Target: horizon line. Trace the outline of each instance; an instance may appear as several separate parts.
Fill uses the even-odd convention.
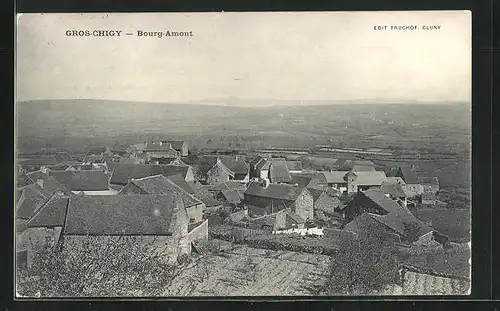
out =
[[[225,101],[232,100],[244,102],[254,101],[289,102],[328,102],[340,104],[343,102],[348,103],[359,102],[356,104],[420,104],[424,105],[441,104],[471,104],[471,100],[428,100],[406,99],[375,98],[353,99],[288,99],[266,98],[243,98],[231,96],[226,97],[216,98],[197,99],[178,101],[146,101],[138,100],[118,99],[96,98],[59,98],[41,99],[15,100],[15,103],[37,102],[48,101],[103,101],[116,102],[154,104],[171,104],[180,105],[184,104],[195,105],[202,105],[204,104],[214,106],[230,106],[231,104],[226,102],[216,103],[211,103],[215,101]],[[268,106],[276,106],[276,104],[271,104]],[[239,106],[236,102],[233,106]],[[301,106],[296,104],[295,106]]]

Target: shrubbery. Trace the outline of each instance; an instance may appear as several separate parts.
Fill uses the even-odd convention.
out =
[[[301,236],[293,234],[272,234],[268,231],[255,229],[250,229],[232,226],[212,226],[210,229],[211,238],[224,240],[239,244],[245,244],[251,247],[276,250],[284,250],[298,252],[303,252],[330,255],[336,253],[335,246],[331,241],[321,238],[306,236]]]

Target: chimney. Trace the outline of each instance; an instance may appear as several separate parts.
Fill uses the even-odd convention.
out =
[[[43,189],[44,181],[43,179],[37,179],[36,183]]]
[[[163,144],[163,142],[161,141],[159,141],[159,146],[162,146]]]

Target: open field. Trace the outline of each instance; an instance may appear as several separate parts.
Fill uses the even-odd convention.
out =
[[[96,100],[67,100],[19,102],[16,106],[17,138],[17,149],[24,152],[36,151],[45,146],[49,146],[80,150],[89,145],[104,143],[112,146],[116,143],[132,143],[158,137],[163,137],[187,140],[190,145],[199,148],[236,148],[241,149],[273,147],[311,147],[324,144],[360,148],[372,147],[399,150],[405,154],[410,153],[410,159],[420,165],[423,175],[437,174],[444,187],[457,185],[463,188],[469,187],[470,139],[471,135],[470,108],[467,104],[442,104],[430,105],[408,104],[330,104],[297,106],[297,102],[291,101],[288,106],[267,106],[246,104],[240,107],[223,101],[224,105],[202,106],[198,104],[167,104]],[[396,159],[374,159],[383,164],[394,164]],[[411,160],[405,159],[406,164]]]
[[[252,248],[242,245],[232,245],[228,242],[221,241],[224,245],[225,251],[220,254],[208,255],[208,257],[199,259],[195,265],[187,269],[178,277],[174,281],[172,285],[165,293],[170,296],[181,296],[185,295],[196,296],[241,296],[312,295],[317,294],[316,290],[326,281],[329,260],[328,256],[312,254],[306,254],[284,251],[276,251]],[[255,265],[255,269],[246,269],[251,264]]]

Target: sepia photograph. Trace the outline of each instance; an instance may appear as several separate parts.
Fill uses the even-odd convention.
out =
[[[351,12],[85,13],[34,13],[17,15],[15,58],[15,246],[15,298],[164,297],[275,297],[386,296],[471,295],[471,115],[472,56],[471,11],[361,11]]]

